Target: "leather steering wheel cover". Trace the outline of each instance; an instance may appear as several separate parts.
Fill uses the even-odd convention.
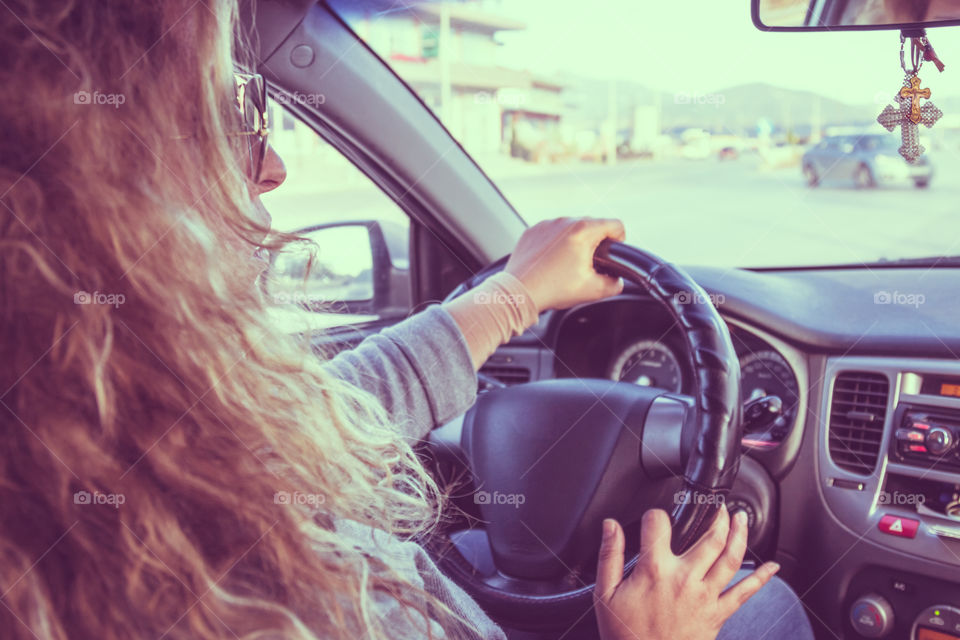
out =
[[[696,438],[685,467],[683,491],[688,499],[679,501],[671,513],[673,552],[683,553],[708,530],[724,497],[732,487],[739,469],[741,430],[740,372],[738,359],[726,325],[702,288],[685,272],[650,253],[619,243],[604,241],[595,253],[594,266],[598,271],[636,283],[666,309],[681,329],[696,382]],[[575,586],[561,593],[543,594],[512,592],[492,586],[479,577],[476,569],[444,535],[431,541],[428,548],[443,572],[467,591],[491,615],[518,628],[560,628],[578,621],[592,606],[594,584]],[[504,257],[455,289],[447,299],[465,292],[505,266]],[[625,563],[624,572],[629,573],[639,560],[635,556]]]
[[[684,489],[689,499],[679,502],[671,515],[674,531],[672,545],[675,553],[682,553],[709,529],[724,494],[731,489],[739,468],[741,429],[740,411],[739,362],[726,325],[702,288],[680,269],[647,252],[623,244],[604,242],[595,253],[595,266],[599,271],[629,280],[641,286],[672,315],[675,322],[679,325],[690,356],[697,386],[697,437],[684,471]]]

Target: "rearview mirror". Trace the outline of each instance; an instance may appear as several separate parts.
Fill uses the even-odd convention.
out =
[[[908,30],[960,24],[960,0],[752,0],[752,15],[754,24],[761,30],[775,31],[886,30]]]

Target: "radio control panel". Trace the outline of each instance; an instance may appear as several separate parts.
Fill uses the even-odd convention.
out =
[[[960,472],[960,412],[906,404],[901,404],[898,408],[894,420],[894,436],[891,440],[891,458],[901,463],[944,470],[952,470]]]

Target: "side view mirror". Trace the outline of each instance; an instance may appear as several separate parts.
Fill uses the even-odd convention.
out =
[[[758,29],[769,31],[823,31],[846,30],[914,30],[960,24],[960,4],[954,0],[752,0],[752,18]]]
[[[372,315],[380,318],[407,314],[411,303],[407,231],[399,225],[381,221],[352,221],[311,226],[295,232],[314,243],[313,261],[310,265],[311,252],[308,248],[293,246],[284,251],[272,253],[270,273],[266,287],[266,295],[277,305],[291,304],[315,312]]]

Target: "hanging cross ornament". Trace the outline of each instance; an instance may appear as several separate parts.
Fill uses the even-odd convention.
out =
[[[904,85],[894,97],[900,108],[896,108],[888,104],[877,118],[878,123],[891,132],[899,125],[901,129],[902,146],[899,148],[899,152],[909,164],[915,164],[926,149],[919,143],[919,125],[923,124],[930,129],[943,115],[942,111],[929,101],[920,106],[920,99],[930,99],[931,93],[929,88],[920,89],[921,79],[914,74],[905,76]]]
[[[917,75],[924,61],[932,61],[940,72],[945,68],[933,49],[924,31],[910,34],[910,64],[908,68],[905,56],[905,46],[908,36],[906,31],[901,32],[900,64],[905,74],[903,85],[894,98],[898,108],[888,104],[876,120],[889,131],[900,125],[902,142],[899,153],[910,164],[916,163],[925,150],[919,142],[919,124],[930,128],[943,116],[942,111],[930,102],[920,105],[921,99],[929,100],[932,91],[928,88],[920,89],[921,80]]]

